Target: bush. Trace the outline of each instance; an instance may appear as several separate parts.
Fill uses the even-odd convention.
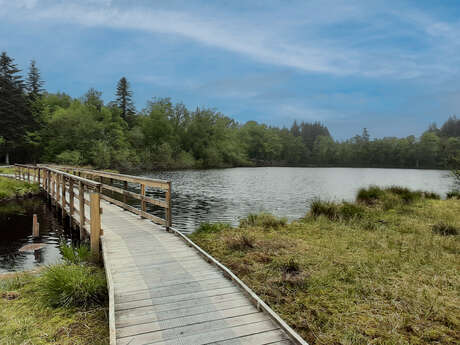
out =
[[[38,281],[41,291],[42,298],[44,303],[52,307],[80,307],[87,308],[94,305],[104,305],[107,298],[107,289],[105,276],[104,272],[100,268],[73,264],[62,264],[48,267],[42,274]]]
[[[458,235],[459,231],[458,228],[452,225],[442,222],[432,226],[432,230],[433,232],[443,236],[456,235]]]
[[[250,214],[245,218],[240,220],[239,226],[244,228],[247,227],[261,227],[266,229],[273,228],[277,228],[285,226],[287,223],[287,218],[278,218],[271,214],[265,213],[261,213],[259,214]]]
[[[60,164],[77,166],[81,164],[83,160],[83,158],[81,152],[79,151],[74,150],[74,151],[67,150],[60,153],[60,154],[56,156],[56,162]]]
[[[200,233],[216,233],[221,231],[227,229],[231,228],[230,224],[222,223],[212,223],[214,224],[208,223],[202,223],[198,229],[196,229],[195,233],[199,234]]]
[[[79,246],[68,245],[64,242],[61,242],[60,246],[60,250],[61,254],[65,261],[69,263],[78,264],[85,262],[89,262],[91,258],[91,254],[89,246],[84,244]]]

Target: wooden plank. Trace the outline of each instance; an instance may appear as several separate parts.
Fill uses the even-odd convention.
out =
[[[188,335],[186,336],[179,336],[175,339],[170,339],[157,342],[153,342],[150,344],[160,343],[163,345],[192,344],[197,345],[202,345],[217,342],[222,343],[222,341],[256,334],[276,330],[277,326],[271,321],[264,321],[232,327],[224,329],[212,330],[206,332]],[[117,344],[123,345],[124,344],[130,344],[130,341],[125,342],[119,341],[122,339],[117,339]]]
[[[154,323],[144,324],[121,328],[117,332],[118,344],[127,344],[128,340],[130,345],[138,345],[172,339],[180,337],[190,336],[196,334],[239,326],[260,322],[267,321],[268,317],[262,313],[255,313],[229,318],[220,318],[204,322],[191,324],[172,328],[166,328],[158,323]]]

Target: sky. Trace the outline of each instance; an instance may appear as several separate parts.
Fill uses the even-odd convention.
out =
[[[105,102],[113,100],[117,81],[124,76],[130,81],[136,107],[140,111],[152,97],[169,97],[175,102],[182,102],[192,109],[198,106],[212,108],[243,123],[252,120],[275,126],[290,126],[294,120],[308,122],[319,121],[326,125],[335,139],[343,140],[360,133],[365,126],[373,137],[420,135],[433,121],[440,125],[451,115],[460,114],[460,1],[350,0],[166,0],[135,1],[99,0],[0,0],[0,50],[13,57],[20,68],[26,71],[31,60],[35,59],[49,92],[64,92],[78,98],[92,87],[102,91]]]

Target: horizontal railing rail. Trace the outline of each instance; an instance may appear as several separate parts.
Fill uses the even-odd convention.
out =
[[[171,201],[172,186],[170,181],[142,177],[95,170],[68,166],[51,166],[57,169],[69,173],[75,176],[83,177],[101,183],[101,198],[123,208],[139,215],[161,225],[165,226],[168,231],[172,224]],[[164,209],[164,218],[162,218],[147,212],[147,204]],[[158,190],[164,193],[164,199],[162,200],[147,195],[149,188]],[[128,204],[128,198],[136,199],[140,201],[140,209]],[[140,192],[129,190],[130,184],[135,186]],[[120,199],[115,198],[107,192],[115,193]],[[115,181],[119,186],[113,185]]]
[[[69,215],[71,226],[78,225],[80,232],[80,239],[84,239],[89,233],[91,250],[94,261],[99,261],[100,255],[100,237],[103,233],[101,227],[101,218],[102,210],[100,205],[101,191],[101,183],[49,167],[19,164],[15,164],[15,178],[32,183],[38,183],[47,194],[52,203],[60,207],[62,217],[64,220],[65,214]],[[89,215],[85,208],[89,207]]]

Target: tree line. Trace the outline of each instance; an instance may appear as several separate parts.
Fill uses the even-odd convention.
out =
[[[390,137],[371,139],[367,129],[363,129],[362,133],[344,141],[334,140],[326,126],[321,123],[294,122],[290,128],[269,126],[252,121],[241,124],[214,109],[204,108],[189,109],[182,103],[174,103],[168,98],[155,98],[148,102],[144,109],[137,111],[134,106],[129,82],[123,77],[119,80],[113,102],[104,104],[101,91],[90,88],[81,98],[74,98],[64,93],[48,93],[35,62],[31,61],[27,75],[24,79],[13,59],[3,52],[0,57],[0,154],[6,162],[42,162],[78,165],[91,165],[98,168],[114,168],[124,170],[144,169],[199,168],[272,165],[285,166],[345,166],[368,167],[435,168],[452,168],[460,165],[460,120],[453,115],[439,128],[433,124],[418,138],[412,135],[405,138]]]

